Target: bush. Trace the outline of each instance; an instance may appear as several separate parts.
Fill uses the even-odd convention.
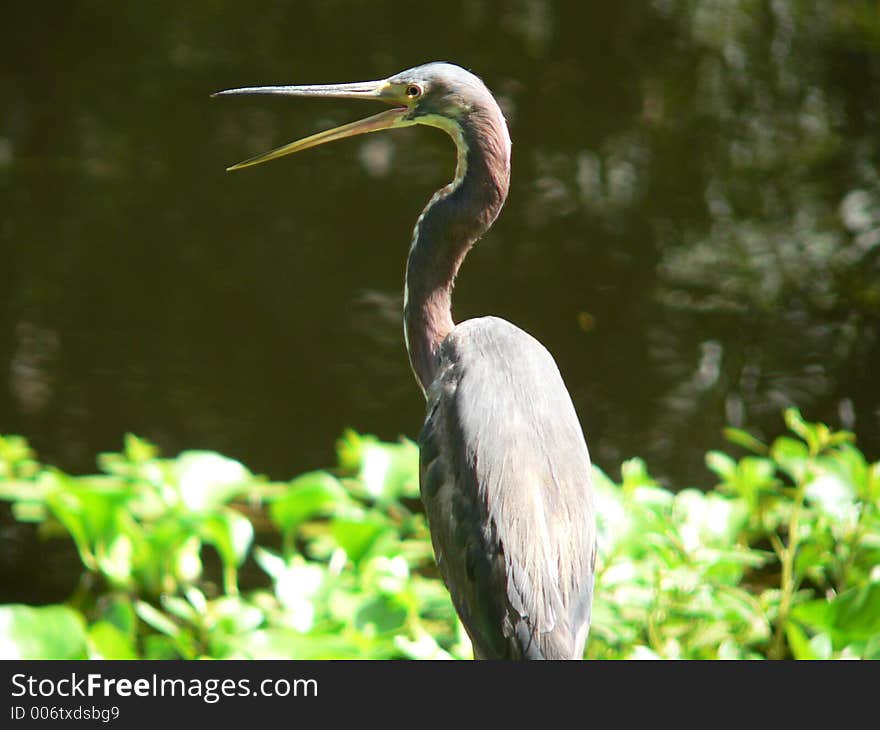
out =
[[[413,442],[386,443],[348,431],[338,443],[338,469],[305,474],[287,483],[252,475],[242,464],[212,452],[184,452],[174,459],[161,458],[153,446],[129,434],[122,453],[99,455],[100,475],[72,476],[38,462],[25,440],[14,436],[0,438],[0,492],[19,521],[36,522],[47,539],[64,533],[74,542],[89,581],[64,606],[0,605],[0,655],[4,658],[470,658],[470,646],[435,567],[426,525],[418,500],[418,452]],[[624,463],[618,485],[597,468],[594,472],[600,548],[588,658],[880,658],[880,464],[868,464],[849,434],[806,422],[792,409],[785,414],[792,435],[780,437],[768,447],[742,431],[728,430],[728,439],[752,453],[739,459],[713,451],[705,459],[720,481],[714,489],[671,491],[656,484],[639,458]],[[244,563],[258,566],[262,579],[240,588]],[[214,577],[205,566],[215,557],[220,569]]]

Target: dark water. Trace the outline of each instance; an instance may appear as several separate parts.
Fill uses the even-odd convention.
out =
[[[400,315],[404,262],[413,223],[431,193],[451,178],[455,156],[445,135],[426,128],[358,138],[240,173],[224,174],[224,166],[309,133],[380,110],[361,102],[208,98],[214,90],[240,85],[376,79],[429,60],[452,60],[480,74],[504,104],[514,142],[513,190],[498,224],[467,259],[455,293],[457,319],[490,313],[505,317],[537,336],[555,356],[572,393],[596,463],[615,475],[621,459],[639,454],[670,485],[711,484],[702,453],[723,445],[719,429],[728,422],[775,436],[785,405],[798,405],[806,417],[856,429],[869,457],[880,457],[880,170],[880,20],[877,2],[769,1],[490,2],[466,0],[421,5],[379,0],[370,2],[210,3],[16,3],[3,8],[0,75],[0,432],[27,435],[43,459],[74,471],[92,471],[96,452],[119,448],[127,430],[157,442],[169,456],[187,448],[214,448],[278,479],[334,462],[334,439],[348,426],[388,438],[418,434],[423,406],[404,353]]]

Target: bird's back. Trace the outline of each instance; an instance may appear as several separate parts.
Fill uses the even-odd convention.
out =
[[[536,339],[502,319],[487,317],[460,323],[442,342],[438,372],[428,391],[427,416],[420,438],[421,489],[439,567],[479,658],[580,659],[589,627],[596,543],[587,447],[572,403],[552,356]]]

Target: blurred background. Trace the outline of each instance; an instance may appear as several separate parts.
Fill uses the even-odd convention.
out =
[[[95,470],[95,453],[119,448],[126,431],[148,438],[170,455],[192,448],[215,449],[277,479],[334,463],[334,441],[347,426],[388,439],[418,434],[424,409],[402,345],[402,277],[412,227],[427,198],[453,176],[454,151],[442,132],[420,129],[363,137],[231,175],[226,165],[321,129],[368,115],[375,108],[357,102],[208,98],[213,91],[234,86],[368,80],[431,60],[450,60],[480,74],[505,108],[514,142],[512,190],[498,223],[467,259],[455,292],[456,319],[492,314],[507,318],[539,338],[554,355],[572,394],[596,464],[615,475],[621,460],[639,454],[662,483],[682,487],[710,479],[702,455],[721,444],[726,423],[769,437],[783,429],[781,410],[794,404],[809,418],[856,431],[868,459],[880,457],[880,169],[880,7],[875,0],[676,0],[589,2],[455,0],[418,6],[394,0],[239,3],[206,3],[16,2],[3,10],[0,75],[0,432],[26,435],[43,460],[75,473]]]

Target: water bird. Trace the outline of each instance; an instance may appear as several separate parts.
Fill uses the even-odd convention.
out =
[[[458,154],[454,179],[432,196],[416,222],[407,260],[404,293],[404,337],[412,370],[426,400],[426,417],[418,439],[420,454],[420,487],[437,564],[478,659],[582,659],[590,624],[596,554],[596,532],[588,449],[571,399],[553,357],[535,338],[503,319],[487,315],[455,324],[450,306],[454,280],[468,251],[495,221],[507,197],[510,179],[511,142],[506,120],[493,95],[476,75],[451,63],[432,62],[377,81],[335,84],[250,87],[220,91],[214,96],[261,95],[358,99],[385,102],[393,107],[365,119],[314,134],[229,167],[238,170],[334,141],[363,134],[417,125],[435,126],[451,136]]]

